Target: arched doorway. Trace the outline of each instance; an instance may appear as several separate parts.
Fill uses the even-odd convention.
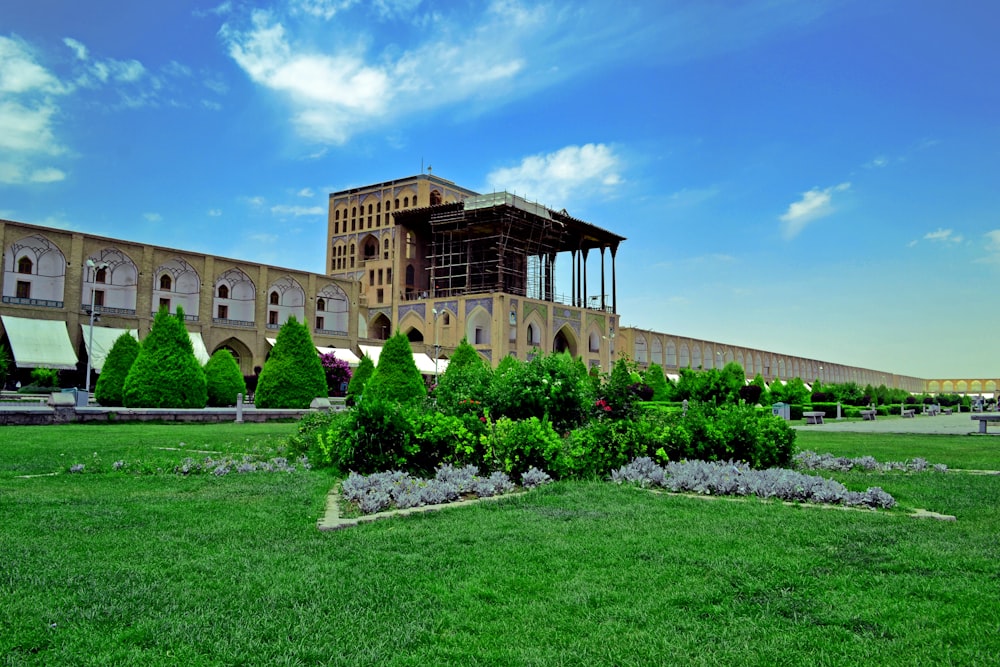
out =
[[[387,316],[382,313],[378,313],[372,319],[368,326],[369,338],[377,340],[387,340],[392,334],[392,327],[391,322]]]
[[[556,334],[553,340],[553,352],[566,352],[575,358],[577,354],[577,345],[575,337],[570,329],[563,327]]]

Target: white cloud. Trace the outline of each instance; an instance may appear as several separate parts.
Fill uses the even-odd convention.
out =
[[[494,170],[487,177],[487,190],[512,192],[531,200],[540,202],[554,208],[559,208],[597,189],[608,188],[619,185],[622,181],[619,171],[621,167],[621,160],[611,147],[604,144],[586,144],[582,146],[568,146],[551,153],[525,157],[518,166]]]
[[[780,218],[785,238],[790,239],[798,235],[810,222],[827,216],[834,212],[832,200],[835,193],[847,191],[850,187],[850,183],[846,182],[820,190],[815,188],[803,193],[801,199],[789,205],[788,209]]]
[[[989,252],[996,255],[1000,255],[1000,229],[996,230],[992,230],[986,233],[985,236],[987,240],[986,249]]]
[[[223,213],[221,209],[213,208],[214,209],[209,209],[208,214],[211,217],[218,217],[222,216]]]
[[[143,218],[150,222],[154,223],[162,221],[162,216],[157,213],[148,212],[143,214]]]
[[[53,95],[63,94],[70,91],[56,77],[36,61],[35,55],[28,44],[19,39],[0,36],[0,93],[10,94],[41,93]]]
[[[889,159],[883,155],[879,155],[874,158],[863,166],[870,169],[883,168],[889,164]]]
[[[536,20],[534,26],[514,26],[518,22],[528,23],[519,12],[486,12],[477,25],[440,24],[407,51],[394,44],[383,54],[373,57],[364,52],[365,34],[331,48],[328,41],[313,46],[304,35],[308,29],[299,29],[293,16],[279,16],[276,11],[255,10],[247,27],[226,23],[219,33],[231,57],[255,83],[279,96],[289,105],[291,120],[301,136],[318,143],[341,144],[355,133],[376,125],[384,125],[395,116],[470,101],[481,102],[484,98],[508,99],[512,88],[501,84],[513,81],[525,68],[521,41],[529,39],[539,27],[552,28],[548,24]],[[297,11],[336,12],[347,6],[343,2],[297,2]],[[368,9],[389,14],[412,12],[417,3],[401,2],[381,2]]]
[[[961,243],[964,239],[962,235],[954,234],[952,229],[944,229],[940,228],[935,231],[925,234],[923,238],[930,241],[946,243]]]
[[[276,205],[271,207],[271,212],[275,215],[283,217],[292,216],[294,217],[326,215],[326,209],[320,206],[306,207],[302,206]]]
[[[297,195],[301,197],[311,198],[311,197],[315,196],[313,190],[307,187],[298,191]]]
[[[86,46],[77,40],[70,38],[64,38],[63,43],[71,49],[78,60],[85,61],[88,59],[88,50]]]
[[[219,103],[212,100],[202,99],[201,102],[202,107],[211,111],[219,111],[223,109],[223,106]]]

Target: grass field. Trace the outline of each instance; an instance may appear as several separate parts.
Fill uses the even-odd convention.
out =
[[[832,475],[855,490],[880,485],[906,508],[920,507],[958,516],[956,522],[911,519],[901,512],[866,512],[662,495],[598,482],[558,483],[515,498],[322,533],[314,527],[334,479],[322,471],[184,476],[168,472],[194,450],[232,454],[267,452],[295,427],[290,424],[198,425],[125,425],[5,428],[0,431],[0,651],[3,665],[575,665],[726,664],[759,665],[859,665],[994,664],[1000,647],[1000,477],[956,473]],[[955,468],[1000,469],[1000,453],[985,446],[994,439],[929,436],[877,436],[817,432],[799,435],[800,448],[897,460],[919,456]],[[117,460],[126,461],[130,474],[110,470]],[[82,475],[64,472],[75,463],[86,464]]]

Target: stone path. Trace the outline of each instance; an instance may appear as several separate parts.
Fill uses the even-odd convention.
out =
[[[966,412],[950,415],[927,416],[918,414],[912,418],[892,417],[879,417],[874,421],[853,421],[826,419],[823,424],[817,425],[793,424],[793,428],[800,430],[816,430],[873,433],[922,434],[946,434],[955,435],[978,434],[978,422],[971,419],[971,414]],[[996,427],[986,435],[1000,435],[1000,427]]]

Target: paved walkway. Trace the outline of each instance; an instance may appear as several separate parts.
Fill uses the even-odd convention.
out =
[[[821,425],[807,425],[799,423],[793,424],[794,428],[802,430],[817,430],[874,433],[906,433],[963,435],[978,432],[979,426],[978,421],[972,420],[969,412],[959,414],[934,416],[916,415],[912,418],[892,417],[879,417],[874,421],[852,421],[828,419]],[[993,425],[988,430],[990,434],[1000,435],[1000,425]]]

